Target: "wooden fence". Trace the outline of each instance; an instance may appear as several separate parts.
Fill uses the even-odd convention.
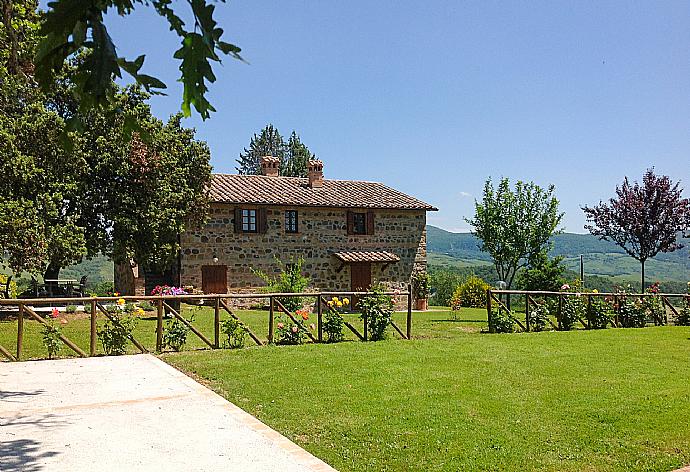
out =
[[[501,312],[505,312],[517,325],[521,330],[527,332],[531,331],[530,314],[530,306],[536,306],[535,297],[557,297],[558,302],[555,316],[557,323],[549,319],[548,323],[556,330],[562,329],[561,317],[564,299],[568,297],[585,297],[587,308],[591,307],[592,299],[597,297],[611,300],[615,309],[611,323],[613,327],[620,327],[619,316],[621,302],[628,298],[649,298],[658,297],[661,301],[664,308],[664,319],[653,319],[655,325],[663,325],[668,323],[668,316],[669,310],[673,315],[678,316],[678,309],[670,301],[674,299],[690,300],[690,294],[660,293],[655,294],[649,293],[620,293],[586,292],[579,293],[571,292],[500,290],[488,289],[486,297],[486,306],[490,333],[496,332],[493,318],[494,306]],[[510,308],[510,299],[511,295],[524,296],[525,308],[524,318],[520,317],[518,313]],[[578,317],[578,322],[586,329],[590,329],[589,321]],[[506,303],[501,300],[502,294],[506,296]]]
[[[64,334],[60,334],[61,341],[70,349],[80,357],[95,356],[97,351],[97,319],[99,312],[113,323],[118,324],[118,319],[108,310],[107,305],[123,300],[127,303],[148,302],[156,308],[156,341],[155,350],[160,353],[163,347],[164,319],[166,313],[182,322],[207,346],[212,349],[221,349],[220,336],[221,312],[235,319],[245,330],[254,343],[261,346],[274,343],[276,312],[284,314],[293,322],[304,329],[310,340],[315,343],[324,343],[323,330],[324,309],[343,318],[344,325],[361,341],[367,341],[367,320],[364,316],[364,328],[362,334],[336,310],[328,304],[328,297],[360,297],[369,295],[369,292],[305,292],[303,293],[257,293],[235,294],[189,295],[98,297],[52,298],[30,299],[0,299],[0,307],[10,307],[17,315],[17,325],[16,350],[14,353],[0,344],[0,354],[11,361],[21,360],[22,356],[24,336],[24,323],[26,319],[31,319],[43,325],[49,325],[48,321],[38,313],[37,306],[51,307],[80,304],[89,315],[90,321],[89,346],[88,354]],[[228,301],[237,299],[268,299],[268,335],[265,341],[259,338],[237,314]],[[288,298],[316,298],[315,310],[317,318],[317,335],[312,334],[296,316],[287,309],[280,300]],[[209,305],[213,310],[213,339],[210,339],[179,313],[181,303],[196,305]],[[405,297],[407,304],[405,332],[394,322],[390,324],[402,339],[410,339],[412,327],[412,295],[411,286],[405,291],[389,291],[382,294],[394,297]],[[145,346],[131,334],[128,339],[142,353],[148,352]]]

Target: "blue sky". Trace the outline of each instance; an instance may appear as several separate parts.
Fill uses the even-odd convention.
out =
[[[579,206],[608,198],[625,175],[638,179],[650,165],[680,181],[690,191],[690,2],[574,1],[570,2],[350,1],[345,2],[307,1],[232,0],[217,7],[217,19],[226,32],[223,39],[241,46],[249,65],[227,59],[216,70],[218,81],[211,85],[210,99],[218,111],[205,123],[196,117],[186,120],[210,146],[215,171],[234,172],[236,157],[254,134],[270,121],[286,136],[294,129],[325,164],[326,178],[378,180],[436,205],[441,211],[429,214],[429,223],[455,231],[469,230],[462,218],[473,215],[473,204],[487,177],[532,180],[542,185],[555,183],[567,231],[583,232],[584,218]],[[139,5],[139,12],[123,20],[112,14],[108,17],[109,30],[119,47],[118,53],[131,58],[146,52],[145,72],[161,77],[169,85],[169,96],[152,98],[153,111],[162,119],[180,109],[181,87],[176,81],[178,63],[171,57],[179,42],[156,15]]]

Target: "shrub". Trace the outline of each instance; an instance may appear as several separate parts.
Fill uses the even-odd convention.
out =
[[[59,317],[59,313],[57,309],[53,308],[50,314],[47,318],[47,325],[42,325],[42,342],[48,353],[48,359],[53,359],[60,351],[63,345],[63,341],[60,339],[61,331],[60,327],[55,324]],[[65,324],[68,322],[64,319],[60,319],[60,323]]]
[[[633,327],[641,328],[646,326],[647,317],[645,304],[639,299],[624,299],[620,302],[619,319],[621,326],[625,328],[635,328]]]
[[[114,287],[114,283],[111,281],[104,281],[100,282],[93,286],[91,293],[94,296],[104,297],[107,296],[112,296],[115,292]]]
[[[136,326],[136,318],[123,315],[122,312],[115,312],[112,314],[113,320],[107,318],[105,322],[98,330],[97,335],[102,344],[104,351],[107,355],[121,355],[126,353],[126,347],[130,336]]]
[[[290,263],[284,264],[279,259],[275,259],[280,269],[280,273],[278,277],[271,276],[259,270],[252,270],[256,275],[264,281],[267,285],[263,290],[269,293],[300,293],[305,291],[309,285],[310,281],[309,277],[302,275],[302,267],[304,263],[304,259],[300,257],[296,259],[291,258]],[[276,299],[290,312],[295,311],[303,307],[304,300],[300,297],[280,297]]]
[[[585,305],[582,299],[579,295],[575,294],[576,295],[568,295],[564,296],[560,316],[560,326],[562,330],[568,331],[572,329],[579,320],[585,316]]]
[[[443,269],[430,272],[431,295],[432,303],[439,306],[450,306],[450,301],[455,290],[466,278],[462,275],[447,269]]]
[[[327,342],[332,343],[339,342],[344,339],[343,329],[344,325],[344,321],[341,315],[336,312],[328,309],[323,315],[323,329],[327,336]]]
[[[221,330],[225,335],[224,346],[230,348],[242,348],[245,344],[247,333],[246,328],[238,321],[231,317],[221,322]]]
[[[641,300],[643,307],[649,316],[658,323],[662,325],[666,325],[666,311],[662,300],[658,295],[660,292],[660,282],[655,282],[644,291],[652,296],[645,297]]]
[[[305,310],[300,309],[295,311],[294,318],[303,322],[296,323],[283,314],[278,317],[278,323],[276,324],[277,340],[278,338],[277,344],[286,345],[294,345],[303,344],[307,338],[307,329],[314,330],[315,326],[313,323],[307,328],[304,323],[309,320],[309,313]]]
[[[67,305],[65,309],[65,312],[69,314],[73,314],[77,312],[77,306],[75,305]]]
[[[550,311],[546,303],[536,303],[534,307],[530,311],[530,330],[538,332],[545,331],[547,326],[548,326],[548,322]]]
[[[690,326],[690,297],[685,297],[684,300],[683,308],[679,311],[677,315],[674,315],[674,324],[680,326]]]
[[[359,301],[359,306],[361,313],[360,318],[367,321],[367,329],[370,341],[378,341],[384,339],[386,330],[391,323],[394,309],[394,305],[392,297],[384,295],[385,289],[381,284],[375,284],[371,286],[367,295],[361,297]]]
[[[600,297],[592,297],[591,301],[586,310],[586,316],[590,329],[605,329],[610,324],[614,314],[611,305],[604,299]]]
[[[164,348],[168,347],[179,353],[186,343],[188,334],[190,332],[190,328],[182,321],[176,317],[173,318],[166,321],[166,325],[163,333],[162,344],[163,349]],[[190,323],[194,321],[194,316],[192,316],[189,321]]]
[[[482,278],[475,276],[470,276],[468,279],[456,288],[451,299],[451,307],[453,310],[457,310],[461,307],[466,307],[481,308],[486,306],[486,293],[490,286]]]
[[[514,332],[515,326],[515,322],[513,319],[505,310],[500,309],[492,311],[492,327],[494,332],[499,333],[510,333]]]

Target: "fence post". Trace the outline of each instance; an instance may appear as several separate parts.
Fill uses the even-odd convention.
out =
[[[270,344],[274,343],[274,297],[270,295],[269,300],[269,322],[268,343]]]
[[[214,345],[217,350],[220,346],[220,297],[216,296],[214,300]]]
[[[563,298],[563,294],[559,294],[558,306],[557,315],[558,329],[562,331],[562,318]]]
[[[367,315],[364,315],[363,320],[363,335],[365,343],[367,340],[368,342],[368,319]]]
[[[529,307],[530,309],[530,303],[529,294],[525,293],[525,311],[526,331],[529,332],[530,330],[530,312]]]
[[[96,352],[96,321],[97,309],[95,300],[91,300],[90,315],[90,356],[95,356]]]
[[[486,304],[487,314],[488,328],[490,333],[494,333],[493,328],[492,305],[492,298],[491,289],[487,289],[486,294]]]
[[[20,302],[19,307],[17,331],[17,344],[16,357],[17,361],[21,360],[21,356],[23,343],[23,334],[24,306]]]
[[[323,319],[322,300],[320,292],[317,297],[317,315],[318,335],[318,339],[319,343],[323,343],[323,325],[322,323]]]
[[[406,334],[408,340],[412,339],[411,338],[412,312],[412,288],[411,284],[408,284],[407,291],[407,311]]]
[[[157,316],[156,339],[156,352],[162,352],[163,332],[163,300],[158,298],[157,303]]]
[[[588,292],[587,297],[587,317],[586,315],[587,323],[587,329],[591,329],[591,328],[592,308],[591,310],[592,297]]]

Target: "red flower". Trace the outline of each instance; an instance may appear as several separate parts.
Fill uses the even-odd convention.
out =
[[[53,308],[51,311],[51,317],[55,319],[58,318],[59,314],[59,310],[57,308]]]

